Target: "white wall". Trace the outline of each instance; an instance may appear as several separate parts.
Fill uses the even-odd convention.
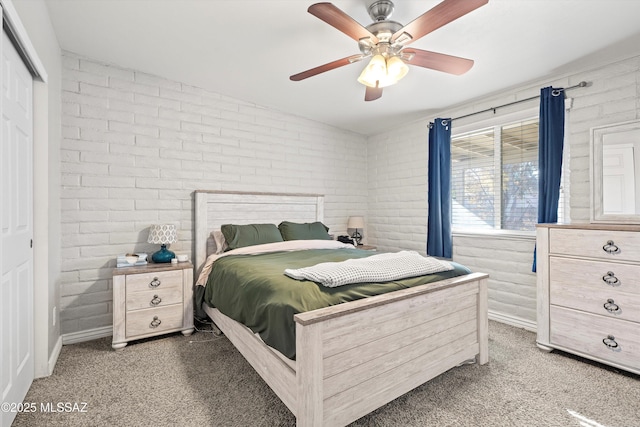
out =
[[[585,80],[591,83],[589,87],[570,90],[568,94],[574,101],[567,120],[568,142],[567,147],[570,154],[570,181],[569,190],[571,221],[576,222],[588,222],[590,217],[589,148],[590,128],[640,118],[640,56],[609,64],[552,77],[505,91],[498,95],[472,101],[427,117],[423,120],[371,137],[368,144],[368,179],[369,197],[368,230],[370,242],[388,250],[408,248],[426,252],[428,122],[437,117],[456,117],[537,95],[544,86],[567,87]],[[489,273],[489,307],[494,317],[530,328],[536,327],[536,276],[531,271],[532,254],[535,242],[533,237],[482,236],[454,235],[454,249],[453,260],[463,263],[473,270]],[[499,116],[538,105],[537,100],[497,110]],[[453,134],[456,127],[483,120],[493,113],[484,114],[453,122]]]
[[[98,328],[107,335],[112,322],[112,288],[111,273],[117,254],[133,251],[155,252],[158,246],[146,244],[149,224],[169,222],[178,225],[179,241],[171,246],[171,250],[193,254],[193,191],[197,189],[319,193],[325,195],[325,222],[332,233],[344,233],[348,215],[365,213],[367,199],[366,140],[363,136],[224,96],[178,82],[64,53],[63,64],[61,171],[62,237],[62,333],[71,335]]]

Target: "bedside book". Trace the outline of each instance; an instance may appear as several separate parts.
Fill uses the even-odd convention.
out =
[[[118,255],[116,259],[116,267],[120,268],[121,267],[143,266],[148,264],[147,258],[147,254],[145,253],[134,253],[139,256],[139,260],[134,264],[131,264],[127,262],[125,258],[125,254]]]

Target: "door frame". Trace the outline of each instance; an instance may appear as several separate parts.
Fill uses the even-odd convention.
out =
[[[34,310],[34,372],[35,378],[51,375],[61,348],[61,338],[59,337],[50,356],[49,352],[50,331],[53,327],[52,318],[49,314],[50,309],[49,268],[49,245],[48,222],[49,210],[48,169],[49,112],[48,103],[48,74],[11,0],[0,0],[0,11],[2,15],[2,26],[14,43],[17,50],[33,77],[33,207],[33,254]]]

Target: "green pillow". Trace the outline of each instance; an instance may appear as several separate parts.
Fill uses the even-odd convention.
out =
[[[221,230],[227,243],[229,250],[249,246],[283,241],[282,237],[277,227],[273,224],[254,224],[242,225],[226,224],[221,226]]]
[[[328,233],[329,228],[325,226],[322,222],[304,223],[296,223],[284,221],[277,226],[282,236],[285,241],[292,240],[311,240],[315,239],[322,240],[332,240],[331,236]]]

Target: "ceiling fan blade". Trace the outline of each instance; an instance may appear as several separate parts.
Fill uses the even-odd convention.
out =
[[[382,88],[378,87],[373,88],[373,87],[366,86],[365,97],[365,101],[372,101],[377,99],[381,97],[382,95]]]
[[[353,39],[357,41],[363,38],[370,38],[374,44],[378,42],[378,38],[359,23],[332,4],[327,2],[313,4],[309,7],[308,12],[339,30]]]
[[[411,48],[402,50],[402,54],[413,54],[414,56],[409,60],[404,60],[408,64],[418,66],[456,75],[463,74],[470,70],[475,61],[468,59],[435,52]]]
[[[414,20],[396,32],[392,37],[391,41],[392,43],[406,32],[412,37],[402,43],[405,45],[411,43],[437,29],[482,6],[488,3],[489,0],[445,0]]]
[[[365,58],[366,56],[361,54],[357,54],[334,61],[302,72],[294,75],[290,76],[290,80],[294,81],[298,81],[314,76],[318,74],[338,68],[347,65],[357,62]]]

